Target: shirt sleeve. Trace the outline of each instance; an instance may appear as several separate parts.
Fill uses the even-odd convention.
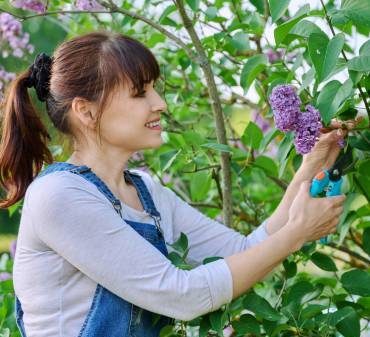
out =
[[[263,241],[269,236],[265,227],[267,219],[262,222],[253,232],[246,236],[223,224],[208,217],[184,201],[168,188],[160,184],[155,182],[157,193],[163,193],[167,195],[168,202],[171,206],[173,211],[172,220],[173,230],[175,242],[183,231],[188,237],[189,251],[187,258],[189,263],[199,266],[206,257],[216,256],[226,257],[245,250]]]
[[[116,213],[108,199],[92,184],[81,177],[68,172],[55,172],[46,176],[38,178],[27,191],[27,205],[35,232],[46,245],[93,280],[120,297],[144,309],[181,320],[190,320],[211,311],[217,310],[220,306],[232,300],[232,275],[227,263],[222,259],[188,270],[179,269],[157,249],[139,234]]]

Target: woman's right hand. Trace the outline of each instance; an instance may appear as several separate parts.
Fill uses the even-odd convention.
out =
[[[311,181],[304,181],[301,185],[297,195],[293,201],[289,210],[289,220],[287,225],[297,237],[298,250],[302,247],[305,242],[317,240],[330,234],[335,232],[340,217],[343,211],[343,204],[346,198],[344,194],[337,196],[318,198],[312,198],[310,195],[310,191]]]

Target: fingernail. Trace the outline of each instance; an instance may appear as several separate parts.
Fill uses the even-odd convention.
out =
[[[343,133],[342,129],[338,129],[336,134],[339,136],[342,136],[343,134]]]

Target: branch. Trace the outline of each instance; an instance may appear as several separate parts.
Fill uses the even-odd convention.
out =
[[[331,242],[332,243],[328,243],[328,247],[329,246],[335,249],[346,253],[353,257],[366,263],[368,267],[369,265],[370,267],[370,260],[355,252],[350,250],[350,249],[343,245],[338,246]]]
[[[195,30],[192,22],[185,11],[183,0],[173,0],[177,7],[185,28],[187,31],[199,56],[200,65],[204,73],[211,102],[213,112],[216,124],[216,134],[218,143],[227,145],[226,132],[221,102],[217,89],[213,73],[207,55]],[[227,152],[221,152],[221,162],[223,182],[223,189],[222,193],[223,197],[223,220],[226,226],[231,227],[233,210],[232,207],[232,192],[231,161],[230,154]]]

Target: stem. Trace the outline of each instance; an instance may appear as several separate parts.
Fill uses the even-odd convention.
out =
[[[217,89],[212,69],[205,51],[197,34],[194,28],[194,24],[190,19],[185,10],[183,0],[173,0],[178,9],[185,28],[189,35],[198,54],[199,63],[204,73],[211,102],[213,112],[216,124],[216,134],[218,143],[227,145],[226,132],[221,102]],[[222,193],[223,207],[223,220],[225,225],[229,227],[232,225],[232,190],[231,163],[231,155],[227,152],[221,152],[221,160],[223,189]]]
[[[358,84],[356,85],[359,90],[361,97],[365,105],[369,119],[369,127],[370,125],[370,107],[367,101],[365,94],[362,89],[360,84]],[[327,12],[325,5],[323,1],[324,0],[320,0],[321,3],[325,14],[326,21],[327,21],[331,31],[334,37],[336,35],[332,24]],[[348,62],[348,59],[343,49],[342,50],[341,52],[346,62]]]

